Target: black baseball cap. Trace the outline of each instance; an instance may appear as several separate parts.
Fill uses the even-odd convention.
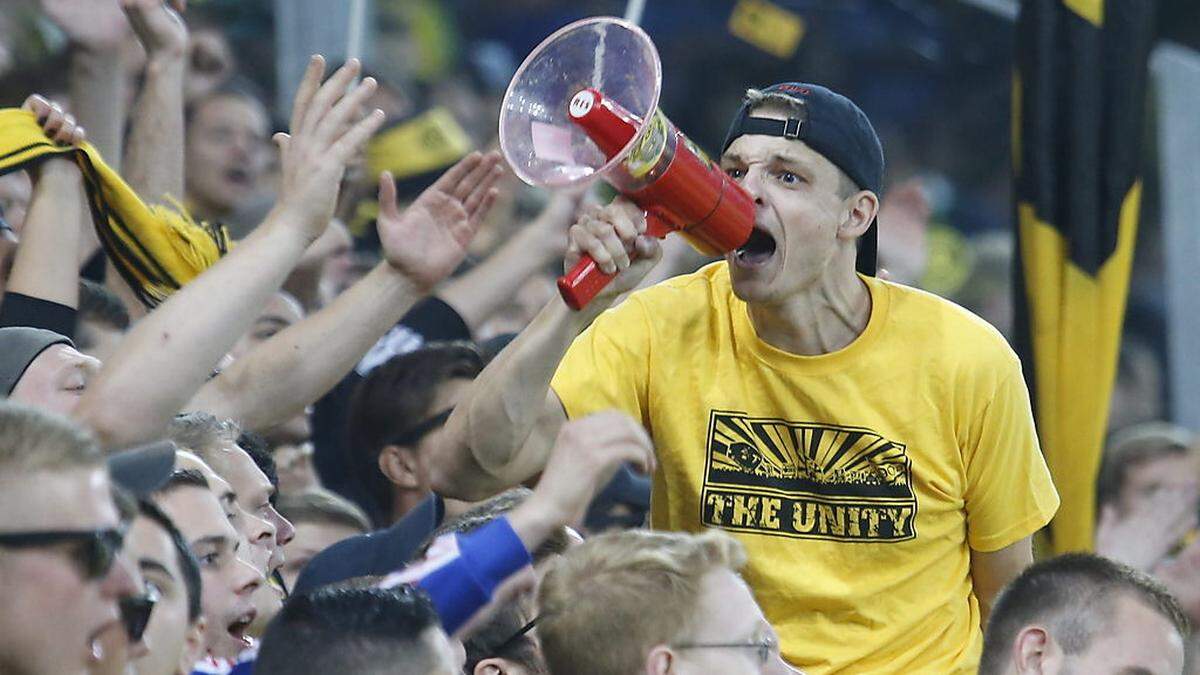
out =
[[[865,113],[848,98],[820,85],[795,82],[784,82],[759,90],[765,98],[782,97],[799,105],[799,112],[785,120],[770,119],[752,116],[752,108],[766,104],[747,97],[733,120],[722,146],[723,154],[735,139],[743,135],[764,135],[782,137],[802,141],[840,169],[860,188],[881,195],[884,167],[882,143]],[[876,271],[877,245],[877,222],[873,222],[860,240],[856,266],[860,273],[873,276]]]
[[[165,440],[127,449],[110,455],[107,460],[109,475],[113,482],[138,497],[148,496],[164,483],[172,473],[175,461],[176,447],[172,441]]]

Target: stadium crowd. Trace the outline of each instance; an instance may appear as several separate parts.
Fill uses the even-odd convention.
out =
[[[883,199],[885,150],[866,115],[848,98],[817,85],[786,83],[748,91],[721,150],[720,166],[754,198],[758,215],[751,241],[722,260],[703,259],[678,241],[647,238],[644,213],[619,195],[532,191],[511,177],[497,151],[479,150],[420,115],[405,92],[353,59],[335,65],[313,55],[288,111],[274,110],[245,78],[219,25],[193,21],[183,0],[43,0],[37,9],[69,42],[62,78],[20,92],[21,105],[0,116],[0,673],[581,675],[789,673],[1200,673],[1200,442],[1191,431],[1117,409],[1139,402],[1137,353],[1123,354],[1114,429],[1099,477],[1095,553],[1034,557],[1034,537],[1053,517],[1059,498],[1042,459],[1020,364],[997,327],[913,284],[901,255],[879,257],[893,273],[861,274],[876,228],[929,217],[919,189],[901,184]],[[557,295],[553,279],[586,253],[616,279],[587,309],[572,312]],[[413,130],[434,135],[434,163],[414,167],[402,138]],[[975,309],[992,321],[990,279],[974,278]],[[788,131],[801,114],[805,136]]]

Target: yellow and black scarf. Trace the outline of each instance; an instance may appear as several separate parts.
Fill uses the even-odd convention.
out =
[[[224,227],[195,222],[184,210],[146,204],[102,159],[96,149],[88,142],[79,147],[56,145],[45,136],[33,113],[17,109],[0,109],[0,175],[27,167],[51,155],[73,154],[82,172],[95,227],[105,252],[128,284],[147,307],[153,307],[216,262],[232,245]]]

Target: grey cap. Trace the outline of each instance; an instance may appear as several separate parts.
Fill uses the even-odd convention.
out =
[[[0,394],[8,396],[33,360],[46,349],[56,344],[65,344],[74,347],[72,341],[67,337],[53,331],[29,327],[0,327]]]
[[[110,478],[118,485],[137,496],[147,496],[164,483],[173,471],[176,453],[176,445],[168,439],[125,450],[110,456],[107,461]]]

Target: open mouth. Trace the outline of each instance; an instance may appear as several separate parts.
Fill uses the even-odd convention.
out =
[[[256,617],[256,610],[250,609],[228,625],[227,630],[231,636],[240,641],[246,647],[250,647],[252,643],[245,633]]]
[[[735,259],[739,265],[749,267],[762,265],[769,261],[775,252],[777,247],[774,237],[762,228],[755,225],[747,242],[735,250]]]

